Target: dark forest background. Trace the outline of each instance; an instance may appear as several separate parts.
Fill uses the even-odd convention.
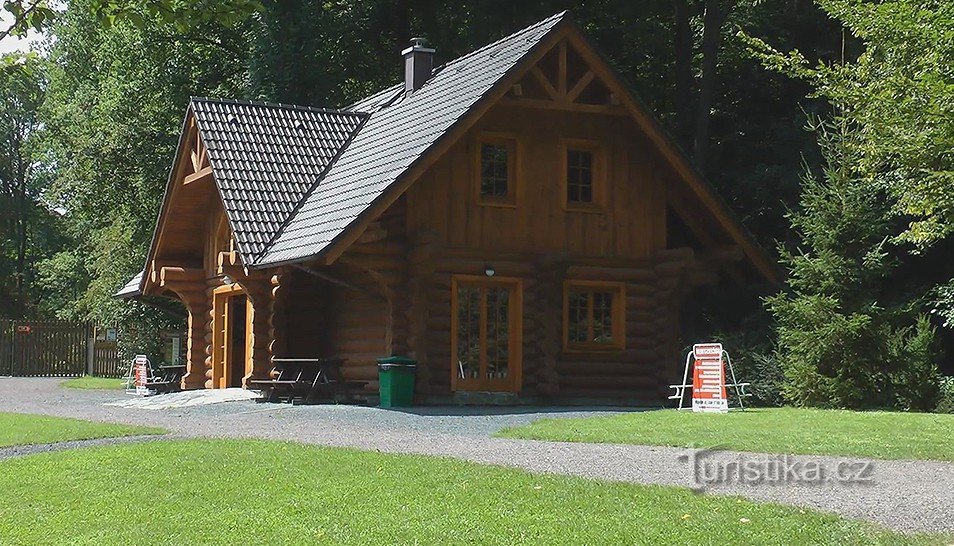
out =
[[[946,386],[938,371],[950,368],[954,294],[952,249],[954,114],[954,10],[948,2],[839,0],[676,0],[512,1],[359,0],[283,1],[72,0],[54,10],[44,1],[7,2],[14,24],[0,34],[39,31],[45,37],[35,53],[3,56],[0,67],[0,227],[0,316],[82,319],[108,324],[171,325],[183,320],[176,306],[118,302],[110,296],[143,264],[189,96],[229,97],[329,107],[341,106],[397,81],[403,68],[399,52],[413,36],[424,36],[437,51],[436,63],[447,61],[566,8],[623,78],[662,121],[759,241],[779,258],[789,278],[781,290],[725,284],[688,317],[691,337],[721,337],[740,354],[748,373],[763,380],[762,402],[933,409]]]

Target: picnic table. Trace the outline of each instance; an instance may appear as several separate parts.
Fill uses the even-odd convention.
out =
[[[284,400],[289,403],[299,401],[306,404],[321,400],[337,401],[341,399],[353,402],[358,401],[359,392],[367,382],[345,380],[341,372],[341,367],[346,360],[341,358],[272,358],[273,367],[269,379],[253,379],[248,381],[249,387],[262,389],[265,395],[263,401],[267,402]]]
[[[186,365],[161,365],[156,367],[145,387],[158,393],[174,392],[179,390],[181,386],[181,380],[186,371]]]

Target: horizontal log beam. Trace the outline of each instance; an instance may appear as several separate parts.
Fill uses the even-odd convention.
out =
[[[502,97],[498,103],[502,105],[542,109],[610,115],[615,116],[628,116],[627,112],[622,106],[588,104],[552,101],[539,99]]]

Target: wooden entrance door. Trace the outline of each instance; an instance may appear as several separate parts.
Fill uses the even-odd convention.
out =
[[[522,354],[522,285],[520,279],[455,276],[452,281],[451,382],[453,390],[466,390],[518,392],[521,384]]]
[[[248,361],[251,333],[251,303],[240,287],[233,285],[227,285],[216,289],[213,295],[213,319],[212,384],[213,388],[243,387],[242,382],[248,370]]]

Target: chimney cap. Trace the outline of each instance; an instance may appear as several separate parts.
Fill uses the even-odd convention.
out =
[[[431,48],[426,47],[426,39],[422,37],[415,37],[410,39],[409,43],[410,43],[409,47],[401,51],[402,55],[406,55],[413,52],[430,53],[435,53],[436,50]]]

